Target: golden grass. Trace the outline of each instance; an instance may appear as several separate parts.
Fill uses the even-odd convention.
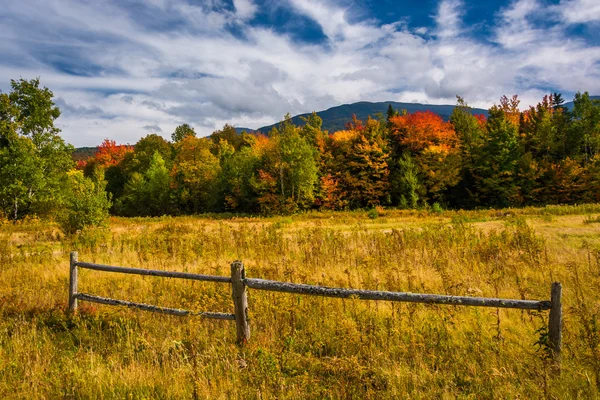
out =
[[[0,225],[0,398],[420,398],[600,398],[600,224],[584,223],[600,213],[600,205],[466,212],[382,211],[377,219],[369,219],[366,212],[307,213],[291,217],[212,219],[208,217],[112,218],[109,230],[88,231],[70,239],[63,236],[54,225],[35,220],[17,225]],[[166,316],[81,302],[79,316],[66,314],[68,278],[68,252],[77,249],[81,261],[228,276],[230,262],[238,258],[245,262],[247,276],[341,287],[510,298],[548,299],[551,281],[560,280],[564,288],[564,359],[562,376],[553,377],[544,350],[535,344],[543,335],[549,313],[467,307],[437,306],[323,298],[255,291],[249,292],[252,339],[246,347],[236,347],[233,322]],[[80,270],[80,292],[198,311],[232,312],[229,286],[225,285]]]

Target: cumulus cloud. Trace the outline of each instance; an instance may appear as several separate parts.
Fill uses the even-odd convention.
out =
[[[440,0],[431,14],[431,25],[411,28],[405,16],[399,16],[397,21],[384,23],[369,15],[358,16],[352,0],[287,0],[275,3],[250,0],[192,2],[177,0],[82,2],[74,0],[25,0],[6,2],[0,10],[0,53],[0,89],[8,91],[9,79],[41,77],[42,84],[52,89],[63,112],[59,124],[67,141],[79,146],[97,144],[107,137],[123,143],[134,143],[149,131],[166,135],[181,123],[191,123],[200,135],[206,135],[228,123],[253,129],[279,120],[284,114],[308,112],[355,101],[399,101],[453,104],[458,93],[475,106],[487,107],[503,94],[520,94],[524,105],[536,103],[549,89],[570,93],[581,89],[600,94],[600,45],[568,31],[574,24],[596,29],[600,17],[596,0],[566,0],[547,8],[539,0],[517,0],[498,10],[485,35],[477,34],[464,21],[470,6],[462,0]],[[256,20],[276,4],[278,9],[312,21],[323,36],[320,40],[304,40]]]
[[[596,0],[562,0],[557,8],[560,13],[563,20],[570,24],[600,23],[600,3]]]
[[[236,11],[236,15],[240,18],[244,20],[250,19],[254,16],[257,11],[257,6],[250,0],[235,0],[233,1]]]

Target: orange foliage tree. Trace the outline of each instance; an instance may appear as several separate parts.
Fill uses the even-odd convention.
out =
[[[347,206],[354,207],[370,207],[384,203],[389,192],[389,168],[388,163],[389,151],[385,133],[385,124],[369,118],[365,124],[354,116],[352,121],[346,125],[347,130],[335,132],[328,140],[327,153],[326,172],[321,182],[324,197],[323,208],[339,209]]]
[[[440,201],[444,190],[457,184],[460,179],[460,150],[458,138],[451,123],[445,121],[438,115],[430,111],[394,116],[390,118],[391,133],[393,138],[398,142],[400,151],[407,151],[411,153],[419,167],[421,178],[427,190],[428,195],[432,201]]]
[[[105,139],[102,143],[98,148],[94,157],[97,165],[104,167],[107,167],[119,164],[125,157],[129,153],[133,152],[134,150],[133,146],[127,145],[117,145],[114,140]]]
[[[518,99],[518,95],[513,95],[510,99],[505,95],[503,95],[500,100],[500,105],[497,107],[505,113],[506,119],[516,127],[519,128],[520,123],[521,113],[519,109],[520,100]]]

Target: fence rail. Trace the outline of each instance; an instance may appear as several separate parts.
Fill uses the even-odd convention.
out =
[[[512,308],[534,310],[542,311],[551,309],[551,301],[516,300],[493,298],[486,298],[462,296],[457,296],[381,291],[335,288],[275,281],[251,278],[246,278],[244,282],[248,288],[260,290],[273,291],[318,296],[341,298],[349,298],[354,297],[363,300],[377,300],[418,303],[466,306],[476,306],[502,308]]]
[[[164,314],[180,316],[201,316],[206,318],[226,320],[235,320],[235,315],[231,314],[211,312],[195,312],[187,310],[162,307],[152,305],[108,298],[82,293],[76,293],[76,299],[81,300],[108,305],[123,306]]]
[[[231,277],[206,275],[172,271],[166,271],[145,269],[113,266],[83,262],[77,262],[77,267],[100,271],[112,272],[141,275],[163,277],[177,278],[191,280],[206,281],[226,283],[231,283]]]
[[[240,260],[231,263],[231,277],[194,274],[181,272],[122,267],[83,262],[79,262],[77,252],[71,252],[70,260],[69,310],[76,312],[79,300],[109,305],[124,306],[154,312],[182,316],[194,315],[209,318],[236,321],[237,340],[241,344],[250,340],[249,316],[247,294],[247,288],[251,289],[299,294],[304,295],[343,298],[356,298],[362,300],[375,300],[463,306],[474,306],[545,311],[550,309],[548,328],[548,339],[552,357],[555,362],[555,368],[560,374],[560,367],[562,344],[562,285],[557,282],[552,283],[550,300],[522,300],[427,294],[336,288],[252,278],[246,278],[243,264]],[[234,307],[234,313],[196,312],[113,299],[78,292],[78,268],[101,271],[214,282],[231,284]]]

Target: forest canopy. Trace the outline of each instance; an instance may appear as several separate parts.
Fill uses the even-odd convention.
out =
[[[51,215],[55,210],[79,204],[79,215],[89,206],[125,216],[151,216],[216,212],[283,214],[308,209],[352,209],[378,206],[412,208],[437,205],[448,208],[471,208],[600,202],[600,101],[592,99],[587,92],[575,94],[573,110],[566,109],[561,94],[548,94],[536,105],[522,111],[518,96],[503,97],[489,110],[489,116],[472,115],[469,105],[460,96],[448,122],[431,111],[410,113],[390,107],[386,116],[361,120],[350,116],[344,130],[333,132],[323,131],[321,118],[314,112],[297,127],[288,114],[282,123],[267,133],[239,133],[229,124],[207,137],[199,138],[191,125],[182,124],[171,134],[171,142],[156,134],[143,137],[134,145],[123,145],[107,139],[98,148],[92,157],[75,163],[71,157],[73,148],[65,143],[54,123],[60,114],[49,89],[40,87],[39,79],[11,81],[12,92],[0,95],[0,212],[7,218],[18,219],[28,215]],[[86,207],[73,201],[74,193],[89,203]],[[84,175],[74,175],[73,169],[81,170]],[[102,212],[91,220],[101,220]]]

